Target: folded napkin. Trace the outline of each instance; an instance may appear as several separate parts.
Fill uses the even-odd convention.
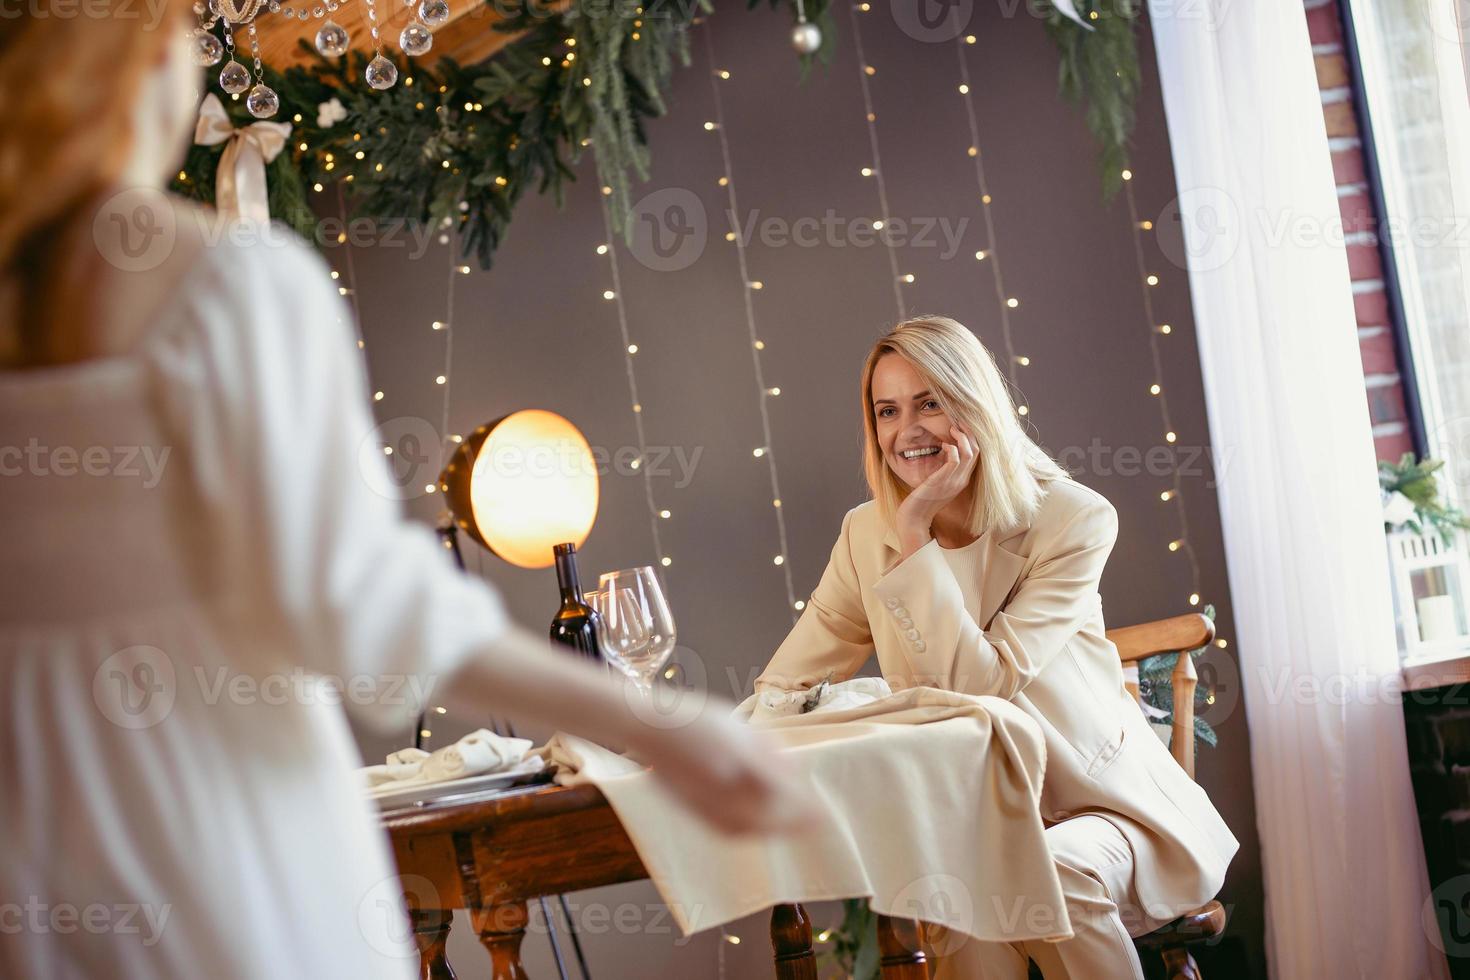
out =
[[[986,941],[1061,940],[1073,936],[1053,859],[1044,837],[1039,802],[1045,759],[1044,739],[1034,720],[1005,700],[915,687],[877,698],[882,689],[872,684],[851,689],[834,684],[830,708],[754,715],[762,698],[752,694],[734,713],[766,732],[824,814],[817,828],[798,835],[728,837],[699,818],[637,762],[584,739],[560,733],[534,752],[556,768],[558,784],[595,783],[607,798],[684,935],[727,923],[777,904],[866,897],[875,912],[931,922]]]
[[[860,677],[833,685],[825,682],[812,689],[788,691],[771,689],[752,695],[750,718],[754,720],[859,707],[889,696],[893,694],[886,680],[880,677]]]
[[[504,737],[483,728],[468,734],[456,742],[430,753],[416,748],[404,748],[388,755],[383,765],[368,766],[358,770],[359,777],[367,789],[376,793],[500,772],[526,773],[539,771],[545,764],[540,756],[530,754],[533,744],[531,739]]]

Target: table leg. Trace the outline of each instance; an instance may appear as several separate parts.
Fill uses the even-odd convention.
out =
[[[484,908],[470,909],[471,918],[480,941],[490,954],[492,961],[492,980],[529,980],[520,958],[520,949],[528,920],[528,910],[524,901]]]
[[[813,949],[811,921],[805,909],[799,904],[773,906],[771,922],[771,937],[774,956],[775,973],[777,980],[818,980]]]
[[[428,910],[410,909],[409,914],[420,958],[420,980],[455,980],[455,975],[447,959],[446,947],[453,916],[452,910]]]
[[[928,980],[927,958],[921,946],[918,922],[910,919],[894,918],[881,914],[876,917],[882,980]]]

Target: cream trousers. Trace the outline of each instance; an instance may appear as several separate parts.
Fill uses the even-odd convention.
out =
[[[1026,980],[1029,960],[1035,960],[1047,980],[1143,980],[1142,966],[1124,922],[1125,915],[1141,935],[1152,926],[1139,918],[1140,905],[1133,888],[1133,854],[1126,839],[1113,823],[1097,815],[1080,815],[1047,828],[1044,834],[1054,858],[1074,936],[1063,942],[984,942],[941,927],[925,928],[927,943],[937,963],[936,980]]]

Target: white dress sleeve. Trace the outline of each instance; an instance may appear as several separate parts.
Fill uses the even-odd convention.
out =
[[[498,595],[485,583],[457,569],[432,529],[403,517],[400,501],[382,491],[391,485],[370,408],[363,356],[357,347],[350,311],[333,286],[325,261],[298,240],[283,244],[278,233],[274,243],[219,249],[229,255],[207,258],[205,304],[219,304],[205,319],[208,404],[220,442],[201,453],[218,470],[219,494],[235,503],[236,512],[225,516],[235,544],[223,550],[248,564],[233,577],[248,583],[260,624],[282,640],[287,660],[344,684],[344,704],[363,720],[383,727],[407,725],[449,675],[472,656],[492,656],[495,639],[511,626]]]

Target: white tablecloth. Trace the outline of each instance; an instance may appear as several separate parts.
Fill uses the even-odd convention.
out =
[[[1021,710],[1000,698],[964,696],[928,688],[910,688],[869,704],[835,711],[763,719],[752,722],[776,740],[826,813],[820,828],[794,836],[727,836],[697,818],[636,761],[562,732],[538,750],[560,767],[557,779],[562,784],[595,783],[617,813],[658,891],[685,934],[721,925],[776,904],[867,897],[875,912],[938,923],[983,940],[1057,940],[1071,938],[1071,929],[1038,808],[1046,753],[1039,728]],[[736,710],[749,719],[754,696]]]

